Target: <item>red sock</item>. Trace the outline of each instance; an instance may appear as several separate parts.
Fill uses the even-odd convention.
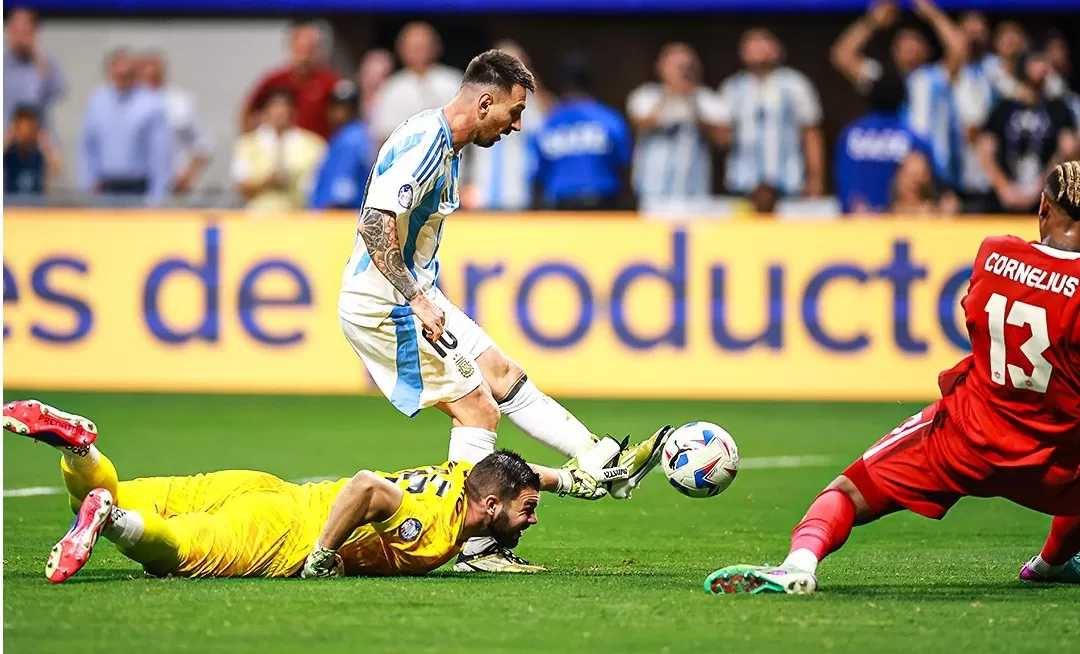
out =
[[[1080,552],[1080,516],[1070,517],[1059,517],[1054,518],[1049,535],[1040,556],[1047,563],[1054,566],[1064,565]]]
[[[791,551],[802,549],[809,549],[819,561],[832,552],[838,549],[845,543],[851,532],[855,518],[855,505],[848,495],[839,489],[830,489],[821,493],[815,500],[802,520],[795,528],[792,533]]]

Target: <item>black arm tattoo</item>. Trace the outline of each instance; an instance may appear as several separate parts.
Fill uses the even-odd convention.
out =
[[[405,266],[397,232],[396,219],[393,214],[376,209],[367,208],[360,219],[359,231],[375,266],[392,285],[408,300],[412,300],[419,292],[419,288],[415,280]]]

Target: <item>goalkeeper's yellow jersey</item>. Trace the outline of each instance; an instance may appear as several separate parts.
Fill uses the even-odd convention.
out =
[[[425,574],[443,565],[460,552],[463,544],[458,543],[466,513],[467,501],[464,482],[472,464],[448,461],[440,465],[377,474],[397,484],[405,491],[401,506],[387,521],[363,526],[356,530],[339,550],[347,575],[377,576]],[[315,527],[315,535],[305,543],[298,543],[302,552],[294,552],[300,567],[322,529],[331,504],[349,479],[307,484],[300,488],[312,499],[312,516],[321,518],[306,521]]]
[[[166,519],[162,526],[168,551],[142,561],[138,555],[128,554],[153,574],[192,577],[285,577],[297,575],[324,527],[334,501],[351,478],[303,484],[289,483],[264,472],[236,470],[181,477],[142,478],[118,483],[120,508],[154,512]],[[378,474],[405,489],[401,506],[388,520],[359,527],[340,550],[347,575],[420,575],[436,569],[458,554],[467,504],[464,481],[472,465],[450,461],[440,465]]]

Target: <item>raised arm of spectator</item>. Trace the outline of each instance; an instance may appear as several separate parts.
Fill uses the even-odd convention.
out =
[[[149,186],[147,198],[148,205],[159,206],[164,203],[166,197],[172,187],[173,179],[173,136],[167,120],[163,103],[158,109],[150,126],[149,137]]]
[[[931,0],[913,0],[916,13],[924,20],[930,24],[942,45],[944,50],[944,63],[950,76],[954,78],[968,59],[968,41],[966,35],[955,22]]]
[[[823,132],[821,128],[822,112],[819,95],[810,80],[800,73],[795,73],[798,77],[795,106],[797,119],[802,130],[802,141],[807,173],[805,192],[806,196],[817,197],[824,193],[825,148]]]
[[[83,115],[83,123],[79,146],[80,146],[79,179],[78,188],[82,191],[89,192],[96,191],[100,181],[100,175],[96,110],[96,94],[92,94]]]
[[[874,3],[866,14],[858,19],[845,30],[833,45],[830,55],[831,62],[838,71],[854,83],[859,83],[864,80],[866,66],[870,61],[863,56],[863,51],[877,31],[888,28],[896,22],[898,15],[896,4],[890,0]]]

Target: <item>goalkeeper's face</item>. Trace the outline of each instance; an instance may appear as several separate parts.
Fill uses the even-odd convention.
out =
[[[539,501],[539,493],[532,489],[525,489],[511,502],[497,502],[489,513],[491,517],[488,527],[490,534],[500,546],[511,548],[516,547],[524,530],[538,521],[536,511]]]

